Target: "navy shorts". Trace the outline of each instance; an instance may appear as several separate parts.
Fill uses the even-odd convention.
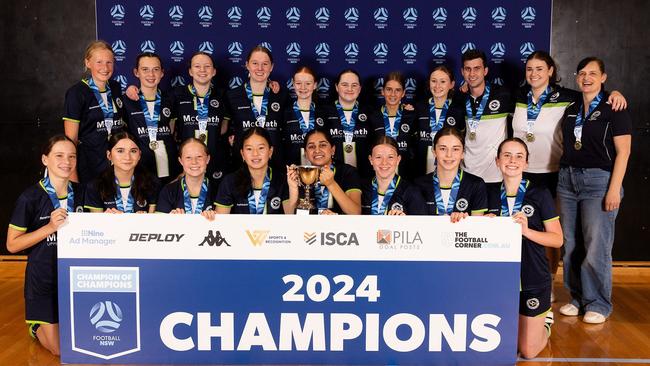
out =
[[[519,313],[521,315],[531,317],[535,317],[546,313],[551,307],[551,286],[543,287],[544,288],[520,290]]]

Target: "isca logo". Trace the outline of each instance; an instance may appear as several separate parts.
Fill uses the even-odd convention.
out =
[[[373,53],[374,53],[376,57],[383,58],[387,57],[388,51],[388,46],[384,43],[377,43],[373,48]]]
[[[96,330],[103,333],[111,333],[118,330],[123,319],[123,314],[118,304],[110,301],[103,301],[95,304],[91,309],[89,315],[89,320]]]
[[[113,42],[111,46],[114,53],[118,56],[122,56],[125,54],[126,50],[126,45],[124,41],[122,40],[117,40]]]
[[[417,21],[418,15],[417,9],[413,8],[414,7],[410,7],[406,9],[405,9],[402,14],[404,20],[408,23],[414,23]]]
[[[468,43],[464,43],[461,47],[461,54],[462,54],[472,49],[476,49],[476,45],[475,44],[471,42],[466,42]]]
[[[501,78],[497,78],[499,77],[492,79],[492,84],[497,84],[495,85],[503,86],[504,84],[504,80]]]
[[[447,52],[447,46],[443,43],[440,42],[435,44],[432,48],[432,53],[434,57],[441,58],[445,57]]]
[[[149,5],[145,5],[140,8],[139,13],[142,19],[145,20],[152,20],[154,17],[154,10],[153,6]]]
[[[241,78],[239,77],[235,77],[231,78],[228,84],[229,88],[232,89],[236,88],[242,85],[243,82]]]
[[[257,17],[260,22],[269,22],[271,18],[271,11],[269,7],[262,7],[258,9],[256,13]]]
[[[299,57],[301,52],[301,48],[299,44],[297,42],[293,42],[287,45],[285,50],[288,56],[291,57],[296,58],[294,57]]]
[[[180,41],[173,41],[170,45],[169,49],[173,56],[182,56],[184,52],[184,44]]]
[[[533,7],[529,6],[522,9],[521,13],[521,17],[525,22],[529,22],[529,23],[534,21],[536,17],[536,11]]]
[[[417,46],[413,43],[408,43],[404,45],[402,50],[405,57],[412,58],[416,57],[417,53]]]
[[[155,52],[155,44],[153,41],[149,40],[145,40],[140,44],[140,48],[141,52],[145,53],[146,52],[151,52],[151,53]]]
[[[473,7],[466,7],[462,12],[462,17],[464,21],[472,23],[476,21],[477,15],[477,10]]]
[[[532,53],[535,51],[535,47],[533,43],[529,42],[524,42],[520,47],[520,53],[522,58],[526,58]]]
[[[374,20],[380,23],[384,23],[387,22],[388,18],[388,10],[383,7],[376,9],[373,13]]]
[[[288,21],[294,23],[299,21],[301,16],[301,14],[300,10],[296,7],[290,7],[286,12],[285,14]]]
[[[446,9],[442,7],[437,7],[439,8],[434,9],[432,13],[433,20],[437,23],[443,23],[447,20],[448,13]]]
[[[197,14],[200,20],[201,20],[205,22],[211,21],[213,16],[213,10],[210,6],[204,5],[199,8]]]
[[[353,7],[350,7],[352,8],[348,8],[344,13],[344,16],[347,22],[354,23],[358,21],[359,17],[359,12],[357,8]]]
[[[212,42],[208,41],[203,41],[199,46],[199,51],[207,53],[211,55],[214,51],[214,47]]]
[[[351,58],[355,58],[358,56],[359,52],[359,48],[357,44],[355,43],[348,43],[344,48],[344,52],[347,57]]]
[[[115,78],[115,80],[119,83],[122,90],[125,90],[127,86],[127,78],[123,75],[117,75]]]
[[[324,7],[319,7],[315,12],[315,17],[318,22],[324,23],[328,21],[329,21],[330,16],[330,12],[328,8]]]
[[[241,21],[242,15],[242,11],[240,7],[234,6],[230,8],[229,8],[227,12],[227,15],[230,21],[237,22]]]
[[[263,42],[259,44],[261,46],[267,49],[271,52],[272,52],[272,47],[270,43],[268,42]]]
[[[303,238],[304,238],[305,243],[309,244],[310,245],[314,244],[316,242],[317,236],[316,232],[304,232]]]
[[[125,11],[124,6],[120,4],[117,4],[110,8],[110,14],[114,20],[120,20],[124,19],[125,15]]]
[[[173,87],[180,86],[185,86],[186,84],[185,80],[182,75],[178,75],[171,79],[171,84]]]
[[[507,13],[505,8],[503,7],[498,7],[494,9],[493,8],[491,15],[492,19],[496,22],[504,22],[506,19],[506,15]]]
[[[329,56],[330,52],[330,47],[328,43],[322,42],[317,44],[315,48],[315,52],[319,58],[326,58]]]
[[[174,21],[179,21],[183,19],[183,10],[181,6],[177,5],[170,7],[169,12],[169,17]]]
[[[502,42],[499,42],[495,43],[491,46],[490,51],[493,57],[498,58],[502,58],[505,54],[505,46]]]
[[[317,86],[318,92],[322,94],[328,93],[330,88],[330,80],[326,78],[321,78],[318,83]]]
[[[411,94],[415,93],[417,87],[417,83],[415,79],[413,78],[407,78],[405,82],[405,91],[407,94]]]
[[[235,42],[230,43],[228,46],[228,50],[229,54],[233,57],[240,57],[243,51],[243,48],[240,42],[235,41]]]

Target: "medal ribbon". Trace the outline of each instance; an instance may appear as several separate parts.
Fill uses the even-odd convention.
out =
[[[584,107],[583,103],[580,104],[579,111],[576,116],[574,131],[574,135],[576,139],[576,141],[581,142],[582,132],[584,122],[593,112],[601,101],[603,97],[604,93],[601,91],[590,103],[588,111],[587,116],[584,116]]]
[[[528,185],[528,181],[526,179],[522,179],[519,186],[512,211],[512,215],[513,215],[521,210]],[[510,216],[506,190],[504,185],[502,182],[501,189],[501,209],[500,216]]]
[[[358,113],[358,102],[355,102],[352,112],[351,116],[350,121],[347,120],[345,115],[344,110],[339,101],[337,100],[335,103],[344,132],[345,140],[346,143],[349,144],[352,142],[353,138],[354,130]]]
[[[45,176],[39,183],[48,195],[53,205],[54,209],[57,209],[61,207],[59,199],[55,190],[50,181],[49,176]],[[67,194],[67,212],[74,212],[74,192],[72,188],[72,183],[68,181]]]
[[[472,114],[472,99],[469,95],[466,102],[466,112],[471,133],[472,132],[476,132],[478,125],[488,101],[490,93],[490,87],[488,83],[486,83],[484,93],[482,97],[479,105],[476,110],[476,114]]]
[[[159,90],[156,91],[156,97],[154,102],[153,115],[150,114],[146,99],[142,93],[139,96],[139,100],[141,108],[142,109],[147,128],[148,135],[150,142],[156,141],[157,139],[158,124],[160,119],[161,105],[161,95]]]
[[[245,88],[247,96],[250,102],[251,108],[256,121],[265,123],[266,118],[268,111],[268,104],[270,89],[266,86],[263,96],[261,105],[260,112],[258,112],[253,101],[254,96],[251,88],[250,84],[246,83]],[[265,126],[258,126],[263,128]]]
[[[395,175],[389,186],[386,190],[384,194],[384,198],[382,202],[381,206],[379,205],[378,192],[378,187],[377,178],[375,177],[372,182],[373,188],[373,197],[371,209],[372,211],[372,215],[382,215],[386,214],[388,204],[401,180],[401,178],[399,175]]]
[[[105,125],[108,135],[110,136],[113,125],[114,109],[114,105],[109,106],[105,103],[98,86],[95,83],[92,77],[91,77],[84,81],[91,89],[102,111],[104,118]],[[113,105],[113,102],[111,90],[107,82],[106,91],[107,100]]]
[[[192,211],[192,204],[190,195],[188,187],[187,187],[184,175],[181,179],[181,187],[183,192],[184,202],[184,209],[186,214],[199,214],[203,211],[203,207],[206,201],[208,190],[208,179],[204,177],[197,203],[194,211]]]
[[[433,180],[434,192],[436,203],[437,211],[437,215],[443,216],[444,215],[450,215],[453,211],[457,198],[460,186],[463,176],[463,170],[459,168],[457,173],[452,183],[450,195],[447,202],[447,206],[445,209],[444,201],[442,195],[439,179],[437,173],[437,169],[434,169],[433,174]]]
[[[298,120],[300,128],[304,136],[306,134],[310,131],[314,129],[315,123],[315,104],[312,102],[310,106],[309,115],[309,123],[307,124],[303,117],[302,113],[298,105],[298,101],[295,101],[293,108],[295,114]]]
[[[528,100],[527,105],[527,133],[532,133],[533,131],[534,124],[537,118],[541,111],[541,109],[551,91],[551,87],[549,85],[539,98],[536,104],[533,101],[533,93],[532,89],[528,92],[527,96]]]
[[[208,121],[208,107],[211,91],[210,87],[203,98],[203,102],[201,102],[196,89],[193,84],[189,84],[188,87],[190,91],[193,96],[193,100],[194,108],[197,112],[197,121],[200,134],[206,134]]]
[[[388,111],[385,105],[381,107],[382,114],[383,114],[385,133],[386,136],[389,136],[395,139],[399,136],[399,128],[401,123],[402,111],[403,107],[400,103],[395,116],[395,120],[393,128],[391,130]]]
[[[272,174],[272,170],[270,167],[265,175],[259,198],[260,199],[256,202],[254,193],[252,188],[250,192],[249,191],[248,199],[249,213],[258,215],[263,214],[266,206],[266,202],[270,186]]]
[[[123,199],[118,179],[115,177],[116,192],[116,196],[115,200],[117,209],[125,213],[130,213],[134,212],[133,208],[134,200],[132,193],[131,195],[131,190],[129,190],[129,194],[127,200],[126,207],[123,203]],[[131,180],[131,184],[129,188],[133,186],[134,176],[132,176]]]
[[[329,194],[329,190],[325,186],[321,186],[320,180],[315,185],[315,189],[314,189],[317,200],[317,206],[318,210],[328,209]],[[336,173],[336,169],[332,163],[329,168],[333,170],[334,176]]]
[[[430,98],[429,103],[430,126],[431,134],[432,139],[439,130],[443,128],[444,122],[451,102],[450,98],[446,100],[442,108],[440,115],[438,119],[436,119],[435,106],[434,98]]]

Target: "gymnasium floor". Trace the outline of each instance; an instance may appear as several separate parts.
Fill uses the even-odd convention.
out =
[[[550,344],[535,360],[517,362],[522,366],[547,365],[637,365],[650,364],[650,263],[616,263],[614,270],[614,313],[606,323],[598,325],[587,325],[577,318],[562,317],[557,310],[568,298],[568,294],[562,287],[560,282],[556,281],[558,301],[553,304],[555,319]],[[59,359],[51,355],[27,335],[24,319],[23,284],[25,261],[4,261],[0,260],[0,330],[0,366],[44,366],[59,365]],[[561,269],[557,278],[561,278]]]

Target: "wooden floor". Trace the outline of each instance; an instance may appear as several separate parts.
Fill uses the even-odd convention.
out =
[[[623,266],[617,265],[614,269],[614,285],[613,292],[615,311],[606,323],[599,325],[587,325],[578,318],[563,317],[556,309],[569,299],[567,292],[563,289],[560,280],[556,281],[558,302],[554,303],[555,318],[550,345],[535,360],[517,362],[522,366],[545,365],[621,365],[650,364],[650,266],[639,265]],[[59,359],[52,356],[28,336],[24,320],[23,283],[24,261],[0,261],[0,365],[5,366],[13,365],[47,366],[60,364]],[[557,278],[561,278],[561,269]]]

